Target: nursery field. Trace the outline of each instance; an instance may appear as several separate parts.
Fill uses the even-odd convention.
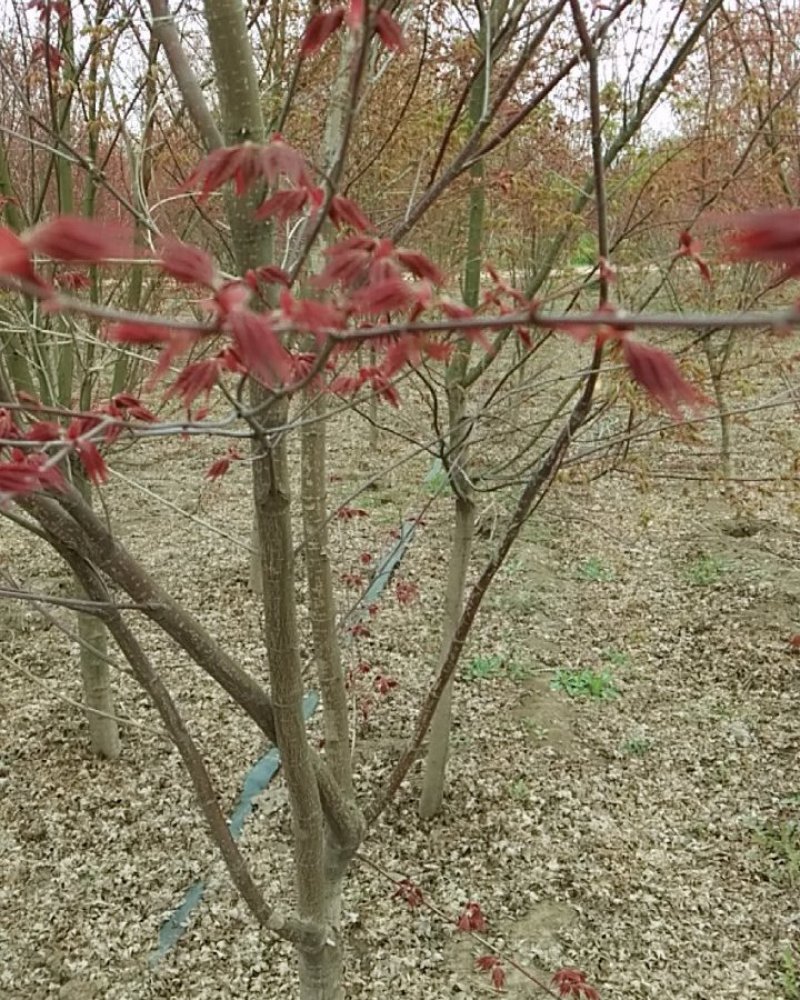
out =
[[[733,386],[731,405],[751,412],[733,420],[732,480],[724,491],[718,473],[718,430],[713,411],[688,434],[659,418],[607,475],[591,463],[568,465],[529,522],[479,614],[458,674],[449,787],[441,816],[425,823],[416,816],[419,764],[363,845],[346,884],[343,918],[347,939],[346,994],[349,998],[487,996],[494,990],[475,960],[490,949],[455,927],[465,902],[478,901],[487,925],[481,936],[501,953],[510,998],[545,995],[509,959],[545,982],[560,966],[580,967],[605,1000],[797,1000],[800,995],[800,711],[800,526],[795,457],[800,451],[797,403],[783,378],[797,343],[790,339],[769,345],[778,359]],[[121,760],[110,764],[91,757],[82,710],[77,654],[68,611],[6,602],[0,604],[0,991],[7,1000],[149,1000],[293,996],[295,964],[288,947],[261,934],[212,849],[180,762],[147,699],[120,664],[116,681],[124,744]],[[343,416],[329,428],[331,508],[347,503],[360,514],[331,522],[340,612],[345,616],[405,520],[422,516],[366,633],[348,638],[344,666],[353,669],[353,745],[358,790],[365,796],[378,787],[403,744],[435,663],[449,539],[450,503],[432,487],[430,454],[396,464],[406,445],[392,434],[416,418],[410,405],[397,417],[386,408],[371,448],[365,426]],[[111,480],[100,495],[122,538],[250,672],[265,677],[258,605],[248,586],[251,511],[246,461],[212,485],[201,476],[216,454],[207,440],[153,442],[110,455]],[[265,750],[262,736],[225,695],[143,619],[131,617],[203,750],[228,814],[234,809],[246,772]],[[259,796],[243,827],[242,848],[269,899],[292,898],[285,791],[279,773]],[[0,567],[32,592],[65,594],[70,579],[43,544],[3,522]],[[487,557],[512,501],[503,490],[482,497],[473,568]],[[205,889],[179,940],[155,958],[161,927],[198,879]],[[410,879],[433,908],[407,906],[393,883]],[[395,683],[379,695],[356,668],[363,660]],[[296,582],[301,614],[306,613],[302,554]],[[376,469],[376,454],[384,460],[379,479],[354,497]]]

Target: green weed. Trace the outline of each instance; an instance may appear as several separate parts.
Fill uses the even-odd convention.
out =
[[[559,669],[556,673],[551,684],[553,690],[561,691],[571,697],[586,697],[598,699],[609,699],[617,697],[619,693],[611,675],[607,670],[599,672],[586,668],[579,670]]]
[[[630,663],[630,658],[628,654],[622,651],[611,649],[606,649],[601,652],[600,659],[617,668],[622,668],[627,667]]]
[[[602,561],[596,558],[591,558],[579,567],[577,572],[578,577],[589,582],[593,582],[604,583],[613,581],[614,577],[613,570],[605,566]]]
[[[623,754],[627,756],[638,757],[644,756],[652,747],[652,743],[649,739],[640,736],[630,738],[623,743],[621,749]]]
[[[509,795],[517,801],[523,802],[528,800],[530,793],[529,788],[524,779],[519,778],[511,782],[509,786]]]
[[[774,878],[776,882],[785,883],[792,887],[800,885],[800,821],[785,820],[780,822],[762,824],[753,831],[754,840],[775,865]]]
[[[690,584],[694,586],[709,586],[718,582],[724,573],[729,572],[729,567],[725,561],[715,556],[702,554],[686,569],[686,576]]]
[[[505,678],[515,681],[523,681],[529,679],[532,674],[532,668],[524,664],[519,664],[500,654],[473,657],[466,665],[463,672],[464,678],[471,682],[492,680],[500,678]]]

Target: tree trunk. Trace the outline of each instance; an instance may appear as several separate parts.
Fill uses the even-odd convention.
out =
[[[115,705],[111,685],[109,664],[106,658],[107,650],[107,634],[105,625],[99,618],[78,612],[78,633],[81,640],[80,658],[83,698],[93,752],[112,761],[119,757],[121,750],[118,723],[114,717]],[[86,597],[81,587],[77,584],[76,591],[78,597]]]
[[[447,588],[443,618],[441,650],[437,668],[437,674],[449,652],[453,636],[461,615],[474,528],[474,504],[470,498],[456,497],[454,505],[454,532],[450,553]],[[451,678],[438,705],[431,724],[422,789],[419,802],[419,815],[426,820],[439,812],[443,798],[450,737],[453,682]]]

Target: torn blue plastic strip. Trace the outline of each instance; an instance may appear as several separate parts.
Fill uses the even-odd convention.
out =
[[[245,777],[242,789],[228,824],[231,834],[235,840],[240,836],[246,820],[252,811],[255,798],[264,790],[280,768],[280,753],[274,746],[252,766]],[[150,967],[155,966],[174,946],[186,930],[192,914],[201,901],[205,890],[205,881],[197,880],[188,889],[180,905],[161,926],[158,938],[158,946],[150,956]],[[316,692],[310,692],[304,697],[303,706],[304,717],[307,721],[317,708],[319,698]]]

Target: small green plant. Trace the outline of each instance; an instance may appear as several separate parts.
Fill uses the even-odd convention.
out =
[[[578,576],[582,579],[591,582],[611,582],[614,578],[614,574],[612,570],[604,565],[601,560],[593,557],[581,565],[578,569]]]
[[[628,738],[623,744],[621,748],[623,755],[634,757],[640,757],[645,755],[652,747],[652,743],[649,739],[639,736]]]
[[[776,882],[787,883],[791,888],[800,885],[800,821],[785,820],[780,822],[762,824],[754,829],[753,836],[756,843],[770,858],[775,865],[774,878]]]
[[[615,685],[611,674],[607,671],[598,672],[587,668],[582,670],[559,669],[556,673],[551,684],[552,689],[561,691],[571,697],[588,697],[598,699],[610,699],[618,696],[619,692]]]
[[[465,671],[466,679],[470,681],[490,680],[499,676],[505,664],[505,658],[501,655],[491,655],[487,656],[477,656],[472,658],[466,665]]]
[[[524,779],[518,778],[511,782],[509,786],[509,795],[517,801],[523,802],[528,800],[530,793],[528,786]]]
[[[531,666],[516,663],[500,654],[473,657],[466,665],[464,671],[465,679],[471,682],[491,680],[505,677],[514,681],[521,681],[529,679],[532,673]]]
[[[723,560],[718,557],[705,554],[701,554],[686,570],[687,579],[694,586],[709,586],[718,582],[722,575],[728,571],[729,567]]]
[[[798,959],[794,954],[791,947],[787,946],[781,956],[779,975],[785,1000],[800,1000],[800,970]]]
[[[530,738],[540,742],[546,740],[548,733],[547,727],[543,725],[539,720],[531,717],[524,717],[521,721],[523,727]]]
[[[600,657],[601,660],[608,663],[612,666],[618,668],[622,668],[627,667],[630,663],[630,658],[628,654],[622,651],[611,649],[606,649],[601,652]]]

